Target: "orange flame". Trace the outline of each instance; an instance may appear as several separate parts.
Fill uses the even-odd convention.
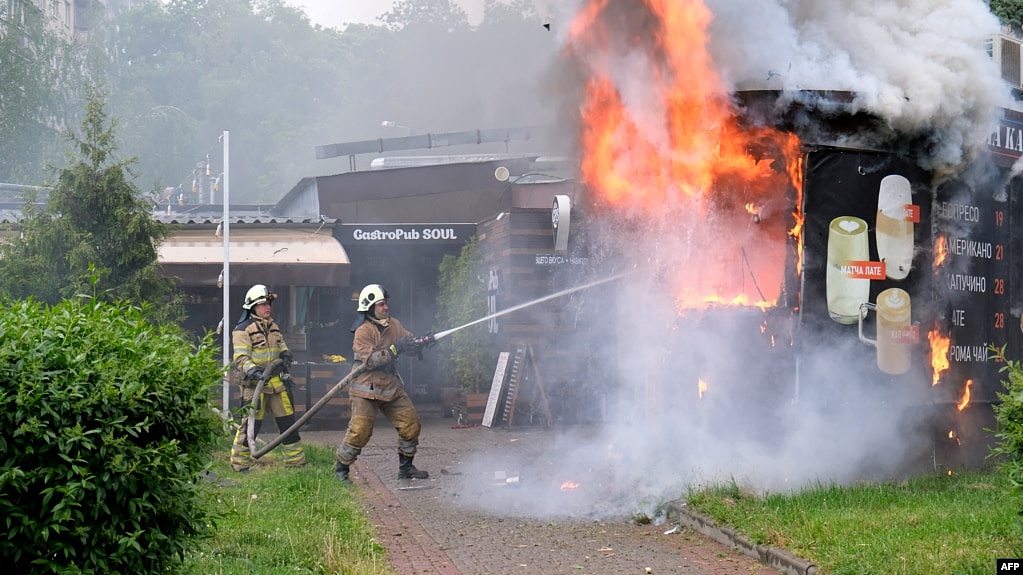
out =
[[[971,395],[971,388],[973,383],[973,379],[968,379],[965,385],[963,394],[960,400],[957,405],[957,410],[961,412],[966,409],[970,401]]]
[[[698,391],[699,397],[701,400],[708,388],[708,384],[704,380],[700,379],[698,381]]]
[[[644,228],[681,243],[665,247],[653,260],[669,273],[667,279],[680,310],[716,305],[772,307],[776,305],[783,286],[789,237],[795,239],[798,273],[802,264],[801,145],[797,137],[765,126],[743,126],[707,51],[710,10],[699,0],[647,0],[629,4],[591,0],[569,27],[574,50],[585,55],[592,76],[586,82],[582,116],[580,176],[600,204],[646,223]],[[639,55],[644,54],[647,65],[631,84],[616,77],[617,65],[625,51],[631,63],[641,67]],[[631,25],[643,27],[621,41],[618,49],[607,21],[623,22],[615,30]],[[634,17],[639,8],[647,10],[642,19]]]
[[[801,142],[796,138],[791,138],[786,143],[785,157],[790,160],[787,164],[787,171],[792,188],[796,191],[796,195],[793,213],[794,224],[788,231],[788,236],[795,239],[797,255],[796,263],[798,275],[802,276],[803,256],[803,242],[802,231],[804,224],[804,215],[802,211],[803,187],[803,157],[801,153]]]
[[[928,338],[930,345],[930,361],[932,368],[932,386],[938,385],[942,373],[949,369],[950,363],[948,355],[950,347],[950,337],[941,335],[939,331],[939,325],[936,323],[934,328],[928,332]]]
[[[566,481],[561,484],[560,489],[563,490],[573,490],[579,487],[581,485],[570,481]]]
[[[944,264],[948,256],[948,249],[946,237],[943,235],[937,235],[935,241],[935,246],[934,267],[935,271]]]

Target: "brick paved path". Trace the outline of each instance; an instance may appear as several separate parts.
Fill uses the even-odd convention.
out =
[[[674,525],[637,525],[630,516],[609,516],[592,500],[561,489],[534,469],[544,469],[545,463],[560,458],[552,430],[532,429],[508,431],[479,427],[452,429],[452,419],[426,418],[416,465],[431,472],[430,480],[397,480],[397,435],[384,418],[378,420],[373,438],[353,467],[352,477],[394,569],[402,575],[427,574],[454,575],[603,575],[607,574],[778,575],[776,571],[689,530],[666,534]],[[335,444],[341,438],[341,432],[303,432],[303,440]],[[522,474],[519,484],[500,479],[501,475],[516,477],[513,467],[525,459],[535,465],[531,474]],[[580,490],[596,482],[586,477],[579,477]]]

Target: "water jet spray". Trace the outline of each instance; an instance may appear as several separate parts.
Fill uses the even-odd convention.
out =
[[[623,273],[564,290],[528,302],[522,303],[456,327],[432,334],[416,338],[420,345],[428,345],[465,328],[547,301],[599,285],[620,279],[627,274]],[[340,391],[348,385],[353,377],[367,371],[366,363],[359,363],[342,379],[302,415],[297,421],[260,449],[252,453],[253,459],[258,459],[274,448],[293,432],[299,429],[319,410]]]

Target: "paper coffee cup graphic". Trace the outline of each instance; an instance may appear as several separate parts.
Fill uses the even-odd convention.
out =
[[[914,249],[914,221],[918,221],[919,213],[912,204],[911,187],[908,179],[899,175],[889,175],[882,179],[879,191],[875,230],[878,253],[881,260],[886,263],[886,273],[888,278],[898,280],[906,279],[911,269]]]
[[[859,319],[859,337],[861,341],[875,347],[878,368],[885,373],[896,375],[908,372],[911,365],[911,348],[919,341],[918,328],[911,323],[911,299],[907,291],[897,288],[889,288],[879,293],[875,303],[862,303]],[[876,340],[863,335],[863,323],[870,310],[876,311]]]
[[[869,259],[867,224],[863,219],[852,216],[839,216],[832,220],[829,227],[827,258],[826,287],[826,296],[829,315],[834,321],[845,324],[857,323],[861,304],[868,302],[869,298],[870,280],[852,270],[851,266],[856,263],[862,263]]]

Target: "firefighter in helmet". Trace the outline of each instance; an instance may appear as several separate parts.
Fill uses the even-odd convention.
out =
[[[232,335],[233,353],[233,364],[244,377],[241,384],[243,402],[246,406],[251,403],[257,383],[264,377],[264,369],[278,357],[283,361],[284,375],[275,374],[265,382],[259,410],[250,416],[255,418],[255,432],[258,434],[266,409],[270,411],[280,432],[287,430],[296,421],[291,397],[286,387],[287,370],[293,361],[293,357],[276,322],[271,318],[271,305],[276,296],[263,285],[257,284],[248,289],[242,306],[245,311],[243,318],[234,328]],[[234,439],[231,452],[231,465],[236,471],[247,472],[253,462],[247,438],[247,427],[243,422]],[[282,441],[283,462],[288,466],[303,466],[306,462],[298,431],[292,433]]]
[[[380,284],[369,284],[360,292],[357,311],[362,313],[354,328],[353,355],[354,367],[364,363],[369,369],[353,378],[348,391],[350,399],[351,416],[346,433],[336,452],[336,476],[343,482],[348,482],[350,466],[370,439],[378,411],[383,413],[399,433],[399,479],[426,479],[429,475],[427,471],[418,469],[412,464],[419,441],[421,426],[418,414],[396,370],[396,358],[403,353],[420,353],[421,349],[435,341],[431,335],[415,338],[396,318],[391,317],[387,292]]]

